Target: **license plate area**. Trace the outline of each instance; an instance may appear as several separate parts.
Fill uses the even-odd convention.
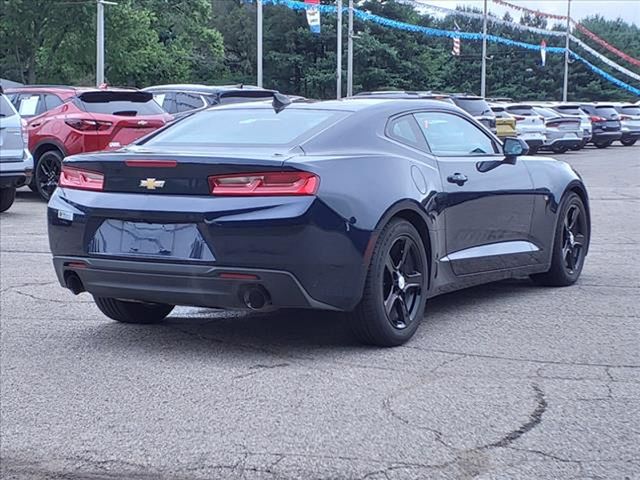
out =
[[[187,224],[173,223],[166,224],[126,221],[114,219],[105,219],[94,235],[88,246],[88,253],[100,255],[172,259],[179,260],[195,260],[214,261],[214,256],[199,231],[196,224],[186,223]]]

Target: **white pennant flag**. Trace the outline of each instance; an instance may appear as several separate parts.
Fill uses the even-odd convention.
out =
[[[546,41],[543,39],[541,42],[541,48],[540,52],[541,56],[541,64],[543,68],[546,64]]]
[[[315,6],[306,9],[307,22],[310,28],[311,32],[315,34],[319,34],[321,30],[320,21],[320,10]],[[319,4],[319,0],[305,0],[305,3],[312,4],[316,5]]]

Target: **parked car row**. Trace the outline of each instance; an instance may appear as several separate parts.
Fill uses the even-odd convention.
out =
[[[2,180],[4,204],[9,202],[11,189],[3,187],[10,182],[18,186],[25,183],[47,201],[58,184],[63,158],[74,154],[121,148],[171,123],[213,106],[244,102],[264,102],[273,98],[276,91],[248,85],[224,85],[220,86],[185,84],[153,86],[142,89],[75,87],[70,86],[38,85],[7,89],[3,114],[3,124],[15,121],[4,115],[17,110],[16,121],[22,116],[21,138],[28,143],[30,169],[18,179]],[[625,146],[633,145],[640,137],[640,106],[632,104],[516,102],[508,98],[487,99],[465,93],[448,93],[429,91],[382,91],[360,92],[353,99],[375,98],[436,100],[457,106],[471,115],[486,128],[501,139],[516,136],[528,143],[530,155],[545,150],[561,153],[582,148],[589,142],[602,149],[618,140]],[[13,161],[5,161],[3,155],[2,172],[9,171],[7,165],[18,165]],[[3,127],[3,136],[19,130]],[[310,101],[301,97],[288,97],[293,102]]]

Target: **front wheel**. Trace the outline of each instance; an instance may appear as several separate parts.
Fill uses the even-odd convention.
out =
[[[8,187],[0,189],[0,212],[4,212],[10,208],[14,202],[16,194],[16,187]]]
[[[170,314],[174,307],[173,305],[162,304],[131,301],[94,296],[94,301],[103,314],[110,318],[119,322],[137,324],[147,324],[160,322]]]
[[[547,272],[530,276],[537,284],[549,286],[569,286],[576,282],[580,275],[582,270],[589,243],[589,228],[586,210],[581,198],[575,193],[570,193],[562,203],[559,213],[559,218],[556,228],[553,244],[551,268]]]
[[[419,234],[413,225],[405,220],[397,219],[389,223],[381,233],[373,253],[361,302],[351,315],[351,324],[355,335],[364,343],[385,347],[398,346],[408,341],[414,334],[424,314],[428,281],[428,265],[425,247]]]
[[[632,140],[626,139],[628,140],[621,140],[622,145],[627,146],[632,146],[636,143],[637,139],[630,139]]]

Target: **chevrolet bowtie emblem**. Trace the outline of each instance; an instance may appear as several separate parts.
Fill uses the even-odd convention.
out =
[[[154,190],[158,188],[163,188],[165,184],[165,180],[157,180],[154,178],[146,178],[148,179],[141,180],[139,185],[140,187],[144,187],[149,190]]]

